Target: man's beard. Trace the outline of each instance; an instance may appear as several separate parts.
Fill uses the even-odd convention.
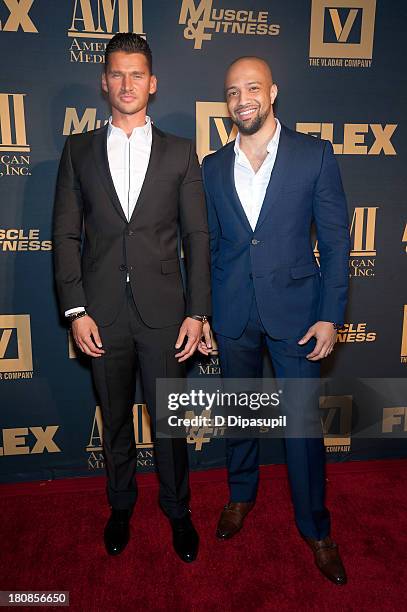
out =
[[[240,133],[244,135],[252,135],[258,132],[263,125],[266,120],[269,113],[266,112],[262,114],[259,113],[257,117],[252,120],[248,126],[246,123],[236,118],[234,121],[238,128]]]

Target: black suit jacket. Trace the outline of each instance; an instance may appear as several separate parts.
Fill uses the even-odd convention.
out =
[[[210,265],[207,217],[199,164],[191,141],[164,133],[153,126],[151,155],[145,179],[130,222],[125,218],[109,169],[107,151],[107,126],[97,130],[68,137],[62,154],[57,181],[54,212],[53,239],[56,283],[62,311],[83,305],[99,326],[106,326],[113,322],[123,301],[128,273],[136,305],[143,320],[149,327],[160,328],[179,323],[186,314],[210,314]],[[185,255],[188,287],[184,293],[177,247],[179,227]]]

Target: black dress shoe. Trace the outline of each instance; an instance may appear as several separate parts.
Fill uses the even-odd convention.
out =
[[[118,555],[124,550],[129,540],[130,534],[130,525],[129,525],[131,514],[131,510],[124,510],[112,509],[111,515],[106,525],[104,533],[104,540],[106,549],[109,555]]]
[[[199,543],[199,536],[192,523],[189,512],[185,517],[173,519],[170,520],[173,532],[173,545],[176,552],[181,559],[182,560],[187,563],[192,562],[196,559],[198,553]]]

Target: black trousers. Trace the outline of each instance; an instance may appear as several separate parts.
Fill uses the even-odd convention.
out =
[[[99,329],[106,355],[92,360],[92,368],[95,385],[100,399],[103,419],[103,445],[108,482],[107,491],[110,506],[119,509],[133,509],[137,499],[137,486],[135,478],[137,459],[132,410],[134,402],[137,369],[140,369],[145,399],[150,416],[154,443],[155,459],[160,484],[159,495],[160,506],[169,518],[181,518],[188,510],[189,493],[187,443],[185,439],[157,439],[155,435],[156,389],[156,378],[182,378],[185,374],[185,366],[175,359],[175,344],[179,330],[179,324],[161,329],[150,328],[144,324],[138,312],[128,283],[125,300],[114,324]]]

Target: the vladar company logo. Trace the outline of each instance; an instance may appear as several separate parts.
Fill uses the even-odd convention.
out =
[[[143,19],[142,0],[74,0],[73,5],[72,20],[67,35],[71,40],[69,47],[69,58],[72,63],[104,63],[104,52],[109,39],[119,32],[133,32],[145,37],[143,30]]]
[[[134,404],[133,409],[133,419],[134,433],[137,450],[137,466],[150,468],[154,466],[153,442],[152,442],[150,418],[145,404]],[[88,443],[86,447],[88,454],[88,468],[92,470],[104,468],[103,443],[103,423],[102,414],[100,406],[96,406]]]
[[[180,9],[179,24],[185,26],[183,31],[185,39],[194,41],[194,49],[201,49],[204,42],[212,40],[212,36],[219,33],[224,34],[258,36],[277,36],[280,32],[280,25],[272,22],[268,10],[250,10],[251,6],[241,9],[219,8],[213,8],[213,0],[182,0]]]
[[[31,379],[33,376],[33,368],[32,349],[31,334],[30,315],[24,314],[17,315],[0,315],[0,381],[12,380]]]
[[[312,0],[310,32],[309,65],[314,67],[370,68],[372,64],[374,39],[376,0]]]
[[[0,0],[0,32],[16,32],[21,31],[27,33],[39,33],[29,13],[35,0]]]
[[[20,93],[0,93],[0,177],[13,176],[26,176],[31,174],[30,169],[30,146],[27,141],[25,110],[25,100],[26,94]]]
[[[324,437],[325,448],[328,453],[349,452],[351,445],[352,415],[353,397],[349,395],[337,396],[321,396],[319,403],[322,416],[321,419]]]
[[[237,132],[237,127],[232,124],[228,111],[226,103],[222,102],[204,102],[196,101],[196,140],[197,154],[200,164],[205,156],[215,151],[236,138]]]

